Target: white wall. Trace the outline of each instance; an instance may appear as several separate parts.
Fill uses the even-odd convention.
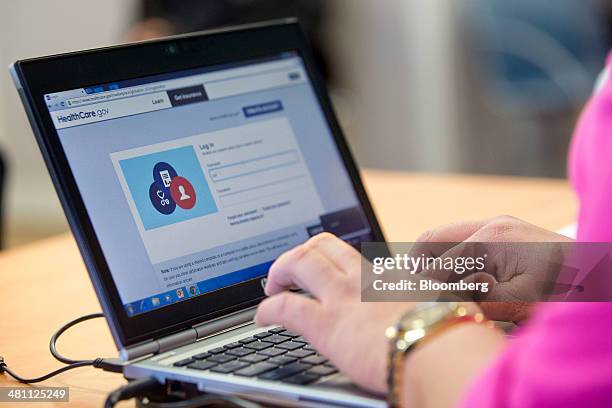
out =
[[[8,188],[8,201],[7,205],[9,244],[22,241],[32,236],[50,234],[66,228],[64,217],[22,108],[5,67],[17,59],[112,44],[119,42],[127,24],[132,17],[135,1],[119,0],[106,0],[102,2],[91,0],[14,0],[0,2],[0,66],[4,72],[0,74],[0,147],[6,154],[11,170]]]

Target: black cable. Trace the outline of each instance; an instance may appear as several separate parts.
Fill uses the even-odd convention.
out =
[[[197,395],[187,399],[177,399],[178,395],[173,395],[169,388],[161,384],[155,377],[152,376],[131,381],[110,393],[105,401],[104,408],[113,408],[118,402],[134,398],[136,399],[136,406],[139,408],[194,408],[214,406],[218,407],[243,408],[262,408],[259,404],[245,400],[236,396],[212,394]],[[171,399],[171,402],[159,402],[160,399]],[[184,398],[183,394],[179,398]]]
[[[94,366],[94,363],[87,361],[79,362],[68,365],[60,368],[56,370],[42,376],[33,378],[24,378],[15,373],[9,369],[3,359],[0,356],[0,374],[4,373],[8,374],[16,380],[21,383],[28,384],[41,382],[46,380],[66,371],[77,368],[87,366]]]
[[[214,406],[232,407],[237,408],[262,408],[259,404],[242,399],[238,397],[227,395],[206,394],[193,397],[189,399],[167,402],[153,402],[149,396],[158,394],[164,388],[160,382],[154,377],[147,377],[132,381],[118,388],[109,394],[105,401],[104,408],[114,408],[118,402],[134,398],[136,398],[136,404],[138,408],[194,408]]]
[[[90,366],[97,368],[101,368],[107,371],[121,372],[122,368],[116,359],[107,359],[99,358],[88,360],[75,360],[63,356],[57,351],[56,344],[60,336],[67,330],[77,324],[91,319],[103,317],[103,313],[95,313],[82,316],[69,322],[63,326],[52,335],[49,346],[51,353],[55,359],[67,365],[44,375],[33,378],[25,378],[20,376],[10,369],[8,367],[3,357],[0,356],[0,374],[6,373],[21,383],[28,384],[41,382],[53,377],[66,371],[81,367]]]
[[[220,406],[240,408],[260,408],[262,407],[258,404],[234,396],[224,395],[211,395],[210,394],[196,397],[186,400],[171,402],[144,402],[140,399],[137,399],[137,408],[195,408],[213,406]]]
[[[148,400],[144,403],[143,398],[163,390],[162,384],[153,376],[131,381],[109,394],[105,402],[105,408],[113,408],[119,401],[137,397],[137,406],[144,408],[189,408],[204,407],[221,404],[231,407],[244,408],[259,408],[259,405],[233,396],[212,395],[208,394],[185,400],[161,403]],[[33,378],[24,378],[9,369],[3,357],[0,355],[0,375],[5,373],[21,383],[28,384],[42,382],[66,371],[81,367],[92,366],[96,368],[101,368],[106,371],[122,372],[122,364],[116,359],[107,359],[99,358],[88,360],[76,360],[61,355],[57,350],[57,343],[61,335],[74,326],[82,322],[105,316],[101,313],[94,313],[79,317],[67,323],[58,329],[51,337],[49,344],[50,352],[55,359],[67,365],[41,376]]]
[[[116,389],[110,393],[105,401],[104,408],[112,408],[120,401],[130,399],[138,396],[142,396],[160,390],[161,384],[153,377],[147,377],[135,380],[134,380]]]
[[[82,322],[93,319],[98,318],[104,317],[103,313],[94,313],[90,314],[84,315],[69,322],[56,331],[51,337],[50,341],[49,346],[50,351],[54,358],[63,363],[68,364],[72,364],[89,361],[92,366],[96,360],[76,360],[65,357],[60,354],[57,350],[56,345],[57,341],[62,334],[67,330],[72,327]]]

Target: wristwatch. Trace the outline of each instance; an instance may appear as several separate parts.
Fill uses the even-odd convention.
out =
[[[398,386],[402,384],[405,358],[409,352],[425,341],[429,340],[437,334],[454,325],[461,322],[472,322],[492,324],[486,320],[483,314],[464,303],[454,302],[424,302],[403,314],[397,323],[387,328],[385,335],[390,342],[389,360],[387,381],[388,387],[388,393],[387,402],[390,407],[398,407],[399,399]]]

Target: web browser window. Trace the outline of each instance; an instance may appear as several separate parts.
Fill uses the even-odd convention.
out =
[[[45,95],[45,100],[128,315],[132,316],[267,274],[270,264],[282,253],[321,231],[329,231],[354,244],[371,238],[370,229],[308,77],[301,58],[296,53],[286,53],[269,59],[135,79]]]

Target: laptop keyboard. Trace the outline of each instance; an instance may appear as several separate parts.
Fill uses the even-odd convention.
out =
[[[247,337],[220,347],[196,354],[189,358],[175,362],[173,366],[246,377],[257,378],[264,380],[285,382],[291,384],[304,385],[313,383],[325,377],[335,374],[339,371],[324,357],[311,348],[303,337],[286,329],[279,327]]]

